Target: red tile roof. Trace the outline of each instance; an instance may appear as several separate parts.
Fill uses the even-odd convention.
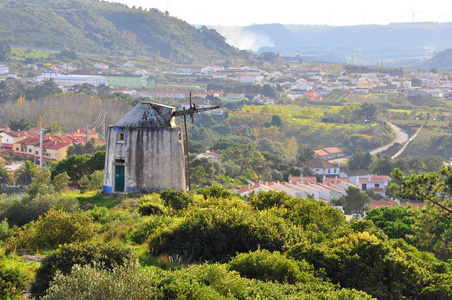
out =
[[[376,200],[372,200],[369,205],[369,208],[372,209],[382,207],[390,207],[398,205],[398,202],[396,201],[390,201]]]
[[[329,148],[324,148],[322,149],[329,153],[334,154],[338,154],[343,153],[343,151],[336,147],[327,147]]]

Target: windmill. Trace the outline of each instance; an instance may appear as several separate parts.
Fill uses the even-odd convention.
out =
[[[188,178],[188,188],[190,191],[191,187],[190,169],[189,156],[188,134],[187,132],[187,115],[190,115],[191,120],[193,125],[194,121],[194,114],[199,114],[197,113],[201,112],[217,109],[220,107],[218,106],[214,106],[202,108],[197,108],[195,104],[192,103],[191,92],[189,94],[189,98],[190,104],[189,109],[185,109],[185,106],[182,111],[177,111],[173,112],[173,116],[183,116],[184,118],[185,135],[186,145],[187,166]]]
[[[414,24],[415,14],[419,14],[421,12],[416,12],[411,8],[410,7],[412,14],[412,26]]]

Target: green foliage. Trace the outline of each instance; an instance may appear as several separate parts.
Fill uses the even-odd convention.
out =
[[[6,218],[4,218],[0,223],[0,241],[6,240],[8,238],[13,235],[14,231],[15,231],[14,228],[10,228],[9,224]]]
[[[9,122],[9,126],[11,130],[16,131],[21,130],[23,131],[28,130],[33,127],[33,125],[30,120],[22,118],[23,119],[17,120],[13,120],[12,118]]]
[[[421,295],[423,289],[435,283],[434,277],[439,276],[446,271],[445,264],[424,255],[400,239],[393,242],[385,242],[366,232],[354,233],[324,244],[299,244],[293,247],[288,251],[288,255],[299,260],[305,259],[308,263],[312,264],[316,270],[323,269],[333,283],[338,283],[343,287],[352,287],[363,291],[379,299],[401,299],[405,298],[418,299],[423,299]]]
[[[151,215],[146,218],[143,222],[138,225],[136,229],[131,236],[131,240],[135,243],[140,244],[144,242],[148,237],[152,236],[155,232],[167,227],[174,226],[174,223],[179,221],[167,215]]]
[[[180,210],[187,208],[193,201],[192,196],[178,190],[174,190],[168,189],[161,192],[160,196],[163,200],[164,201],[166,206],[168,206],[177,211]]]
[[[297,227],[279,217],[255,211],[224,207],[215,208],[194,208],[188,211],[183,220],[165,229],[158,231],[151,236],[149,247],[153,253],[160,253],[177,254],[187,259],[192,259],[196,261],[223,261],[236,253],[254,251],[259,248],[274,251],[280,251],[285,243],[290,243],[300,236],[301,232]]]
[[[15,173],[15,178],[16,184],[27,186],[32,182],[33,177],[38,171],[37,165],[32,162],[33,161],[26,160],[22,165]]]
[[[360,189],[351,186],[346,190],[346,194],[345,196],[341,196],[339,200],[344,206],[344,210],[348,215],[352,212],[356,212],[358,213],[368,209],[367,208],[366,205],[371,201],[370,197],[365,193],[360,191]]]
[[[367,212],[365,219],[367,220],[371,220],[377,227],[381,228],[388,237],[394,239],[400,238],[405,239],[407,235],[411,235],[414,233],[413,228],[414,220],[418,214],[418,210],[413,207],[393,206],[395,207],[386,207],[373,209]]]
[[[54,164],[52,169],[51,176],[53,178],[58,175],[65,172],[69,175],[71,182],[72,186],[80,187],[80,180],[84,175],[89,176],[95,171],[99,170],[103,170],[105,161],[105,151],[99,151],[92,155],[74,155],[67,158],[59,162]]]
[[[84,143],[80,143],[71,145],[68,149],[67,154],[68,157],[74,155],[84,155],[86,154],[93,155],[97,152],[98,152],[100,147],[99,147],[95,145],[96,141],[95,138],[91,138],[88,142]]]
[[[100,229],[100,224],[93,223],[93,217],[82,212],[76,213],[70,213],[59,210],[50,209],[47,213],[39,217],[37,221],[31,223],[20,231],[18,235],[11,243],[21,248],[35,248],[55,249],[61,244],[89,241],[91,239],[97,234]]]
[[[0,165],[0,187],[5,186],[3,185],[8,185],[12,184],[13,180],[13,177],[9,171],[4,165]]]
[[[268,192],[261,191],[256,194],[252,193],[249,197],[250,201],[249,204],[259,210],[269,209],[273,207],[281,207],[284,203],[293,198],[290,196],[286,194],[288,193],[277,191],[271,190]]]
[[[15,268],[9,268],[5,266],[1,261],[0,263],[0,298],[5,299],[10,299],[17,296],[22,295],[22,291],[26,288],[26,277],[19,269]]]
[[[300,282],[304,283],[317,281],[319,280],[314,277],[312,268],[309,264],[291,259],[276,251],[272,253],[267,250],[258,250],[258,251],[246,253],[240,253],[227,264],[229,270],[237,271],[241,276],[251,279],[258,279],[264,281],[269,281],[293,284]]]
[[[311,232],[312,238],[316,240],[323,240],[327,237],[333,237],[340,232],[346,230],[346,222],[345,217],[340,210],[333,208],[326,204],[320,201],[316,201],[315,199],[300,199],[294,198],[290,201],[285,203],[283,213],[284,218],[290,221],[306,230]]]
[[[93,190],[101,190],[103,185],[104,174],[104,170],[97,170],[88,176],[89,175],[83,175],[82,177],[79,181],[80,187],[82,192]]]
[[[0,39],[0,61],[6,61],[11,52],[11,48],[8,42],[7,41],[2,39],[1,41]]]
[[[70,274],[65,275],[60,272],[57,273],[49,288],[46,295],[42,299],[49,300],[56,299],[90,299],[94,300],[113,299],[155,299],[156,293],[156,289],[152,284],[155,279],[155,275],[140,268],[139,264],[132,262],[128,262],[127,264],[113,267],[111,271],[103,269],[98,264],[80,266],[80,265],[73,266]]]
[[[213,186],[208,188],[205,188],[202,193],[203,194],[203,198],[207,200],[208,199],[215,199],[213,198],[220,199],[218,198],[225,199],[230,199],[232,196],[232,194],[227,190],[223,187],[216,185]]]
[[[70,179],[69,174],[68,176],[67,172],[64,172],[59,174],[54,177],[53,181],[52,181],[56,191],[60,192],[63,190],[67,189],[69,185]]]
[[[166,209],[162,202],[161,198],[156,194],[153,194],[142,197],[140,200],[138,207],[139,212],[143,215],[159,215],[164,214],[166,213]]]
[[[130,248],[120,246],[112,244],[94,244],[87,243],[83,244],[75,244],[63,245],[57,250],[44,258],[36,274],[36,280],[32,285],[30,291],[34,297],[39,299],[44,296],[58,270],[63,275],[71,273],[73,266],[77,265],[81,266],[88,265],[94,266],[99,269],[111,270],[118,265],[125,265],[127,261],[136,261],[136,256]]]
[[[39,190],[34,197],[27,195],[20,197],[13,195],[9,196],[5,194],[0,196],[0,219],[8,218],[9,223],[21,226],[33,220],[37,220],[39,216],[45,213],[51,209],[62,209],[68,212],[74,212],[79,210],[79,205],[77,199],[65,198],[64,195],[60,195],[56,194],[51,186],[47,187],[43,185],[40,185]]]

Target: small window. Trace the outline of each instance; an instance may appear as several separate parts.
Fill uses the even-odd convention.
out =
[[[40,153],[37,151],[35,151],[35,154],[38,155]]]
[[[19,151],[19,149],[20,148],[16,147],[16,151]]]
[[[32,151],[32,149],[29,149],[29,153],[33,152]]]
[[[375,187],[378,188],[380,187],[380,184],[375,184]]]
[[[328,169],[328,174],[332,173],[331,172],[331,169]]]
[[[125,132],[119,132],[118,135],[118,142],[125,142]]]
[[[333,172],[336,173],[336,169],[335,168]]]

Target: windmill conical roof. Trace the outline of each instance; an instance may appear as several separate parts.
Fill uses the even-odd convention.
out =
[[[164,105],[150,102],[142,102],[138,104],[118,121],[114,125],[114,127],[137,128],[155,128],[170,127],[174,126],[173,117],[174,107]]]

